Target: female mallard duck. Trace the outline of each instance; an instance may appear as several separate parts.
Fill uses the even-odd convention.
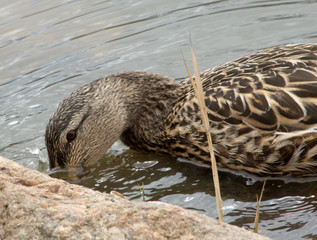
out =
[[[262,176],[317,176],[317,44],[299,44],[273,47],[202,72],[201,76],[210,123],[215,154],[219,166],[236,170],[242,170]],[[209,151],[205,132],[201,122],[197,98],[195,97],[190,81],[176,82],[162,75],[140,72],[129,72],[112,75],[95,81],[78,89],[62,101],[47,125],[45,137],[51,169],[56,166],[85,166],[93,163],[100,159],[114,142],[119,138],[133,149],[167,153],[173,156],[196,160],[209,161]]]

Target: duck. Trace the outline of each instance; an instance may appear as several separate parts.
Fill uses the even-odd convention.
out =
[[[209,69],[200,73],[216,161],[221,168],[267,177],[308,177],[317,176],[317,43],[308,44],[290,44],[271,47]],[[183,158],[207,163],[211,159],[205,129],[202,123],[197,97],[188,78],[178,81],[159,74],[135,71],[118,73],[93,81],[75,90],[60,103],[48,122],[45,133],[45,142],[48,153],[50,168],[61,167],[84,167],[92,165],[102,158],[110,147],[119,139],[133,150],[164,154],[177,158]]]

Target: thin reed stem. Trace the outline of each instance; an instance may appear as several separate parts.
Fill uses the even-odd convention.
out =
[[[212,172],[213,174],[213,178],[215,191],[219,222],[223,222],[222,203],[220,189],[219,180],[216,161],[215,159],[213,147],[211,134],[208,116],[207,113],[207,109],[205,105],[203,88],[202,87],[202,83],[198,69],[197,64],[196,57],[195,59],[194,51],[192,46],[192,42],[190,40],[191,53],[194,72],[195,80],[194,82],[183,55],[183,60],[191,82],[193,86],[198,103],[200,108],[201,116],[202,121],[206,132],[208,143],[210,155]]]
[[[257,200],[257,207],[255,219],[254,224],[254,232],[257,233],[258,233],[259,216],[260,212],[260,203],[263,195],[264,189],[266,182],[266,180],[264,180],[263,185],[261,191],[260,197],[259,199],[257,194],[256,196]]]

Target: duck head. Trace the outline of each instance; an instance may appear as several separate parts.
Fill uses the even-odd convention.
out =
[[[122,101],[118,101],[118,97],[115,91],[108,91],[106,83],[109,79],[100,79],[76,90],[62,101],[50,119],[46,127],[45,140],[49,158],[50,168],[72,166],[87,166],[92,164],[102,157],[115,141],[119,138],[125,127],[126,121],[124,107]]]

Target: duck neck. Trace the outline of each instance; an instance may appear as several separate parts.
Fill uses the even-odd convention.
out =
[[[166,136],[165,125],[166,119],[176,101],[182,96],[183,88],[180,84],[169,78],[156,74],[140,72],[129,72],[112,75],[111,78],[114,82],[114,91],[122,93],[120,97],[124,102],[124,106],[126,114],[125,121],[125,126],[120,138],[125,144],[136,150],[157,151],[161,151],[166,148]]]

